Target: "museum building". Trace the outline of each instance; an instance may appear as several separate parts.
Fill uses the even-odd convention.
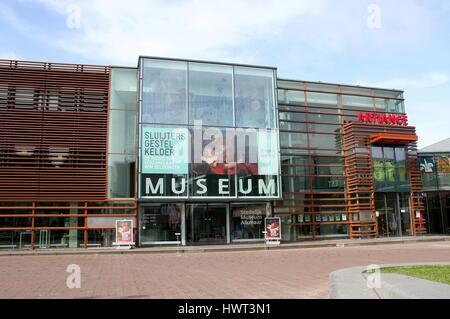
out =
[[[133,220],[136,246],[168,245],[223,244],[264,241],[264,217],[281,217],[282,242],[314,240],[419,235],[427,232],[415,128],[408,123],[402,91],[278,78],[276,68],[156,57],[140,57],[137,67],[125,67],[0,60],[0,249],[108,247],[114,245],[116,220]]]

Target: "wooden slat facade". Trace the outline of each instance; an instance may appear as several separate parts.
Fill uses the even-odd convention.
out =
[[[426,233],[425,220],[423,217],[423,198],[421,194],[422,186],[418,160],[416,139],[410,138],[416,136],[415,127],[407,126],[408,127],[388,125],[372,124],[354,122],[343,125],[347,186],[347,190],[352,204],[350,209],[359,212],[367,213],[373,216],[372,220],[352,222],[350,230],[351,234],[351,238],[366,237],[374,237],[378,235],[374,198],[373,199],[374,190],[371,147],[373,136],[378,134],[395,135],[401,143],[402,137],[406,148],[406,170],[410,186],[410,212],[413,229],[412,228],[413,235]],[[371,198],[370,201],[361,201],[360,197]],[[415,216],[419,211],[420,217]]]
[[[74,200],[106,200],[106,167],[109,82],[110,68],[105,66],[96,66],[0,60],[0,200],[48,200],[63,199],[67,201]]]

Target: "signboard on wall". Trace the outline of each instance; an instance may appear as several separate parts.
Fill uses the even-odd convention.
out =
[[[142,147],[141,152],[142,168],[142,173],[157,174],[188,174],[188,139],[189,133],[187,128],[152,127],[146,126],[142,128]]]
[[[436,166],[433,157],[419,157],[420,165],[420,171],[424,173],[431,173],[436,172]]]
[[[358,122],[363,122],[367,123],[380,124],[395,125],[408,126],[408,117],[405,115],[392,115],[386,114],[370,113],[366,113],[360,112],[358,115]]]
[[[265,130],[203,127],[175,128],[144,126],[142,130],[140,189],[140,198],[162,198],[166,197],[181,198],[203,198],[207,197],[234,198],[240,197],[251,198],[280,198],[280,192],[278,131],[272,130]]]

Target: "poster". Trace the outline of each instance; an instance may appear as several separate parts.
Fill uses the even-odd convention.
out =
[[[426,173],[431,173],[436,171],[436,169],[434,161],[432,157],[420,157],[420,171]]]
[[[133,236],[133,221],[131,220],[117,220],[116,223],[116,240],[115,244],[118,245],[134,245]]]
[[[384,182],[385,180],[383,161],[379,160],[374,160],[373,163],[373,175],[375,182]]]
[[[265,235],[265,239],[268,240],[281,240],[281,219],[278,217],[269,217],[265,218],[265,231],[266,231]]]
[[[278,154],[278,137],[276,133],[268,131],[260,130],[258,133],[258,163],[259,175],[279,175]]]
[[[440,157],[438,160],[438,173],[449,174],[450,174],[450,158],[446,157]]]
[[[141,145],[142,173],[155,174],[188,174],[188,152],[189,134],[187,128],[146,127],[142,127],[142,143]]]

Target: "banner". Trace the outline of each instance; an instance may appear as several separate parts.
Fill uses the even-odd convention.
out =
[[[258,175],[279,175],[279,170],[278,145],[278,135],[274,132],[258,131]]]
[[[142,173],[157,174],[188,174],[188,153],[189,135],[187,128],[174,128],[152,127],[142,127],[142,147],[141,151],[142,169]]]
[[[224,198],[249,197],[258,198],[265,197],[276,198],[280,197],[279,158],[278,132],[266,130],[204,127],[183,127],[185,128],[142,126],[141,148],[140,198],[163,197],[217,197]]]

